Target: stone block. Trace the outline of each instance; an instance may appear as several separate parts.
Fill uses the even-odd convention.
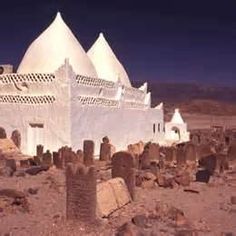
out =
[[[85,223],[93,222],[96,218],[97,194],[96,170],[94,166],[86,167],[82,164],[78,164],[68,163],[66,170],[66,211],[67,219],[81,221]]]
[[[86,166],[90,166],[94,164],[94,151],[95,145],[93,141],[91,140],[85,140],[83,144],[84,161],[84,163]]]
[[[124,181],[122,178],[114,178],[102,183],[98,184],[97,189],[97,206],[98,206],[97,210],[97,214],[102,217],[107,217],[112,213],[118,209],[129,203],[131,201],[131,197]]]
[[[132,198],[133,200],[135,197],[135,168],[134,170],[135,164],[135,160],[133,156],[130,153],[122,151],[115,153],[112,157],[112,178],[120,177],[123,178],[127,186],[129,191]]]

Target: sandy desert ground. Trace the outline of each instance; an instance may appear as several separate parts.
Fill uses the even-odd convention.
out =
[[[208,184],[196,182],[192,182],[190,186],[184,187],[177,185],[172,188],[163,188],[155,184],[151,186],[136,187],[136,200],[115,212],[105,219],[100,219],[97,223],[85,226],[77,222],[66,222],[65,213],[66,202],[65,179],[64,171],[53,168],[46,172],[43,172],[35,176],[15,177],[8,178],[0,177],[0,183],[1,188],[10,188],[25,192],[29,205],[29,212],[20,206],[4,206],[4,202],[0,197],[0,235],[107,235],[116,235],[118,228],[127,222],[131,221],[132,217],[139,215],[145,215],[148,219],[148,223],[140,222],[139,234],[125,234],[128,235],[212,235],[234,235],[236,232],[236,206],[231,203],[231,196],[236,195],[236,166],[234,163],[229,171],[223,174],[214,176]],[[183,224],[176,221],[171,221],[159,215],[157,207],[160,202],[177,208],[183,211],[186,220]],[[109,170],[99,172],[100,179],[104,179],[109,178]],[[195,190],[197,192],[184,192],[185,189]],[[233,233],[231,234],[222,234],[224,233]]]

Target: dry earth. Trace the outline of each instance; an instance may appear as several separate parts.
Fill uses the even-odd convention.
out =
[[[65,191],[65,179],[63,171],[52,168],[46,172],[42,172],[36,176],[14,177],[8,178],[0,177],[0,188],[11,188],[23,191],[27,194],[27,198],[29,202],[29,212],[25,212],[18,207],[6,209],[0,208],[0,235],[15,235],[19,236],[24,235],[115,235],[117,229],[126,222],[130,221],[132,217],[138,214],[150,214],[155,212],[156,206],[159,201],[169,204],[183,211],[188,222],[185,226],[178,227],[162,220],[158,219],[153,220],[151,225],[144,229],[144,235],[177,235],[176,232],[185,229],[194,229],[195,234],[179,234],[182,235],[209,235],[220,236],[222,232],[227,232],[236,233],[236,205],[231,205],[230,200],[231,196],[236,194],[236,165],[227,173],[216,176],[208,184],[202,183],[192,182],[189,188],[199,191],[199,193],[184,192],[184,187],[177,186],[172,189],[158,187],[157,185],[152,188],[145,188],[137,187],[137,199],[123,208],[115,212],[107,219],[102,219],[88,227],[74,222],[66,222],[65,217],[66,196]],[[37,194],[29,194],[28,188],[38,189]],[[109,171],[105,171],[98,174],[101,176],[109,176]]]

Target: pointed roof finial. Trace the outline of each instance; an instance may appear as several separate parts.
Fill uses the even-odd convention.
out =
[[[183,124],[184,124],[183,118],[182,117],[180,113],[178,108],[176,108],[173,116],[171,120],[172,123]]]

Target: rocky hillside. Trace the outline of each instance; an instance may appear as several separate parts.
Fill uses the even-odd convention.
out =
[[[162,83],[150,81],[149,84],[149,89],[152,93],[152,105],[154,106],[163,101],[165,105],[165,109],[167,113],[172,110],[173,113],[173,107],[179,107],[183,112],[188,113],[206,114],[213,115],[236,115],[236,87],[230,87],[214,85],[208,85],[192,83]],[[133,85],[138,88],[143,82],[136,82]]]

